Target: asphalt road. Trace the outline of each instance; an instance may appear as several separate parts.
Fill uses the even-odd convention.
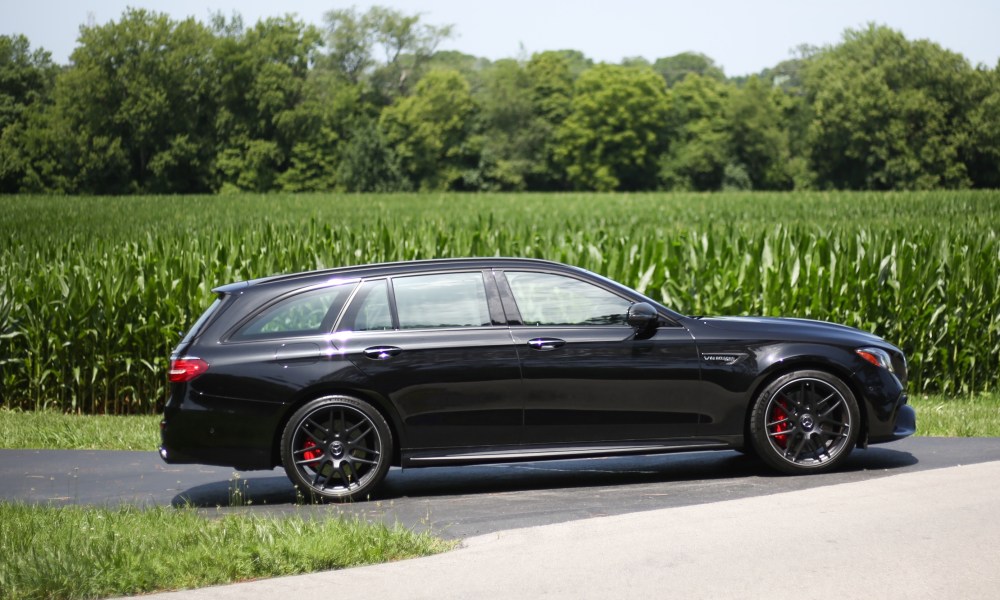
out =
[[[154,452],[23,450],[0,450],[0,499],[49,504],[131,505],[194,505],[210,515],[242,511],[324,517],[338,514],[355,515],[368,520],[380,520],[455,538],[595,517],[719,502],[878,479],[885,476],[1000,460],[1000,438],[911,438],[854,452],[845,467],[836,473],[798,477],[777,476],[755,460],[731,451],[462,467],[391,470],[377,500],[346,505],[302,505],[296,501],[293,488],[281,470],[238,473],[226,468],[165,465]]]
[[[457,550],[424,558],[346,569],[144,596],[144,600],[270,600],[278,598],[324,598],[334,594],[362,595],[383,600],[505,600],[510,598],[579,599],[646,598],[800,600],[804,598],[834,598],[847,600],[1000,599],[1000,572],[995,564],[1000,548],[1000,521],[993,517],[1000,498],[1000,461],[924,470],[893,469],[890,476],[879,476],[838,484],[753,497],[638,512],[498,532],[467,538]]]

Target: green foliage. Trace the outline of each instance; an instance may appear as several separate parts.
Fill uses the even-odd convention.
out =
[[[649,67],[631,67],[601,64],[584,72],[576,82],[570,112],[557,131],[556,159],[565,169],[569,183],[577,189],[595,189],[600,191],[649,189],[655,186],[657,158],[667,145],[666,121],[670,107],[663,82]]]
[[[362,15],[355,8],[331,10],[325,14],[327,46],[331,49],[323,64],[342,74],[352,82],[367,84],[377,96],[381,105],[410,91],[419,80],[439,43],[452,36],[452,25],[436,26],[421,23],[419,14],[407,15],[393,9],[375,5]]]
[[[663,77],[669,87],[673,87],[691,73],[719,81],[725,81],[725,76],[721,68],[715,64],[714,60],[704,54],[692,52],[685,52],[676,55],[657,59],[653,64],[653,69]]]
[[[901,33],[872,25],[866,29],[846,31],[843,43],[818,54],[805,67],[805,84],[814,112],[809,131],[811,156],[821,185],[852,189],[928,189],[968,187],[972,182],[968,166],[961,158],[971,150],[967,145],[971,137],[969,116],[987,97],[977,80],[988,75],[971,67],[966,59],[926,40],[907,41]]]
[[[212,68],[209,58],[213,38],[209,29],[192,19],[174,23],[164,14],[128,8],[119,22],[81,28],[80,44],[72,55],[74,66],[57,80],[56,108],[68,117],[71,136],[81,168],[75,187],[81,191],[132,192],[187,192],[203,188],[207,178],[205,144],[197,143],[211,128],[214,102]]]
[[[49,53],[39,49],[31,50],[29,40],[23,35],[12,36],[0,35],[0,193],[13,193],[22,188],[27,173],[53,167],[52,163],[32,167],[31,155],[26,155],[25,150],[38,143],[38,126],[43,123],[39,117],[47,103],[51,102],[51,93],[57,70],[51,61]]]
[[[104,414],[151,413],[161,407],[166,395],[166,360],[173,347],[212,299],[212,286],[280,273],[371,262],[465,256],[525,256],[564,261],[613,277],[687,314],[783,315],[830,320],[870,330],[901,346],[910,359],[911,392],[957,394],[997,390],[1000,361],[1000,197],[994,192],[898,194],[811,194],[497,195],[288,195],[284,196],[93,198],[0,197],[0,397],[4,406]]]
[[[416,86],[412,95],[383,110],[380,124],[387,142],[392,145],[403,169],[415,187],[421,190],[446,190],[460,187],[463,171],[471,164],[466,145],[469,134],[469,122],[474,106],[468,84],[456,71],[441,70],[428,73]]]
[[[217,518],[207,518],[192,509],[152,508],[41,507],[1,502],[0,507],[0,588],[9,600],[101,598],[207,586],[233,582],[357,566],[428,555],[447,550],[452,544],[396,527],[340,518],[313,519],[298,515],[282,518],[270,518],[247,514],[223,514]]]
[[[546,123],[536,115],[536,108],[530,72],[520,63],[510,59],[498,61],[482,71],[480,78],[481,83],[474,96],[477,110],[479,135],[473,142],[478,146],[479,164],[474,181],[465,183],[474,189],[491,190],[524,190],[533,175],[541,171],[539,161],[544,161]]]
[[[342,99],[329,89],[337,84],[323,77],[310,77],[309,69],[321,40],[320,31],[290,17],[262,20],[249,30],[243,30],[239,22],[227,28],[224,23],[217,23],[216,28],[225,30],[216,43],[219,95],[219,107],[213,123],[220,149],[214,159],[214,188],[224,191],[269,191],[281,188],[297,191],[303,189],[332,189],[334,185],[332,174],[335,167],[330,161],[340,139],[337,129],[345,111]]]
[[[0,36],[0,192],[127,194],[211,192],[449,190],[718,190],[999,188],[1000,184],[1000,70],[971,66],[962,56],[881,26],[847,32],[840,44],[821,49],[802,45],[791,58],[756,76],[728,79],[710,57],[689,51],[653,62],[634,56],[617,65],[596,64],[577,50],[544,51],[530,57],[492,61],[436,46],[453,35],[452,27],[423,23],[421,16],[374,5],[363,13],[354,8],[328,11],[322,30],[289,16],[264,19],[247,28],[240,17],[212,16],[208,27],[192,19],[173,21],[162,14],[129,8],[116,22],[83,27],[71,66],[55,69],[44,50],[31,51],[24,36]]]
[[[669,122],[673,133],[669,152],[662,154],[659,160],[659,178],[664,189],[707,191],[721,189],[727,165],[731,163],[730,150],[732,132],[727,127],[725,108],[731,87],[716,80],[695,74],[689,74],[670,90],[670,113]]]
[[[780,126],[782,117],[779,101],[782,94],[768,87],[759,78],[753,77],[743,87],[733,91],[725,107],[727,123],[730,163],[727,169],[733,164],[743,168],[749,181],[749,189],[790,189],[794,183],[789,173],[790,152],[787,129]]]

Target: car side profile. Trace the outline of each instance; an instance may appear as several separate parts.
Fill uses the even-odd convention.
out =
[[[253,470],[283,466],[292,482],[309,497],[339,501],[369,498],[391,466],[415,467],[725,449],[754,453],[774,469],[791,475],[836,469],[854,448],[895,440],[915,433],[915,414],[905,395],[907,368],[903,352],[881,338],[850,327],[805,319],[684,316],[612,280],[578,268],[550,261],[510,258],[469,258],[368,265],[277,276],[218,287],[216,299],[172,352],[170,368],[171,393],[163,414],[161,456],[167,463],[199,463]]]

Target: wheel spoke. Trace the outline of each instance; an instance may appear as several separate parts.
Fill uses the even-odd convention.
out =
[[[320,438],[315,435],[312,431],[304,427],[299,430],[314,441],[318,446],[322,446],[326,443],[325,438]]]
[[[376,456],[380,455],[380,451],[371,449],[364,446],[357,445],[353,445],[351,450],[358,450],[368,454],[371,454]]]
[[[323,431],[324,435],[328,435],[332,429],[329,429],[324,427],[315,421],[311,417],[304,420],[303,425],[308,424],[312,425],[316,429]],[[305,427],[302,428],[305,429]]]
[[[836,409],[843,403],[843,399],[838,397],[838,400],[831,405],[828,409],[822,412],[818,415],[821,419],[825,419]]]
[[[847,430],[843,431],[830,431],[822,430],[823,434],[825,434],[828,439],[842,439],[847,438],[849,434]]]
[[[371,460],[363,457],[353,456],[352,454],[351,459],[352,462],[359,462],[363,464],[374,465],[378,464],[378,460]]]
[[[343,487],[346,489],[351,487],[351,480],[352,478],[351,473],[352,469],[350,469],[347,460],[341,462],[339,468],[339,472],[343,483]]]
[[[832,457],[829,451],[829,447],[827,446],[826,441],[821,438],[818,442],[814,442],[814,451],[817,456],[817,460],[823,461],[828,460]],[[826,458],[820,458],[824,456]]]
[[[796,408],[800,408],[801,403],[793,399],[791,395],[782,393],[782,399],[785,401],[778,400],[777,402],[782,408],[788,412],[794,412]],[[795,408],[789,408],[788,405],[790,405]]]
[[[314,446],[310,447],[305,447],[292,451],[293,456],[295,455],[299,455],[303,454],[307,452],[321,452],[321,448]],[[316,458],[310,460],[310,462],[315,462]]]
[[[332,462],[328,459],[324,459],[315,469],[315,475],[312,485],[314,488],[324,486],[329,479],[328,475],[324,476],[323,474],[324,468],[328,465],[332,466]]]
[[[351,444],[355,444],[363,439],[371,433],[375,429],[370,425],[364,432],[360,434],[349,442]]]
[[[346,422],[344,423],[345,427],[341,431],[342,435],[349,438],[351,434],[358,428],[366,424],[366,420],[360,420],[354,424],[349,427],[346,426]]]
[[[799,442],[795,449],[795,450],[791,457],[791,462],[796,462],[798,459],[807,440],[806,436],[800,436]]]

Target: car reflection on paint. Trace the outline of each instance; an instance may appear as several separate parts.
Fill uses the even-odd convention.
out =
[[[855,447],[899,439],[915,432],[915,416],[905,394],[906,364],[902,351],[878,337],[846,326],[800,319],[684,316],[612,280],[564,264],[528,259],[483,258],[422,261],[359,266],[272,277],[217,287],[217,297],[170,356],[171,395],[163,414],[161,455],[166,462],[222,465],[247,470],[283,466],[292,482],[305,494],[322,500],[354,500],[370,497],[391,466],[416,467],[734,448],[757,455],[772,468],[793,474],[835,470]]]

